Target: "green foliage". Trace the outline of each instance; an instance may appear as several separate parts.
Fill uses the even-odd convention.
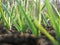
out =
[[[31,0],[29,3],[28,0],[14,0],[12,1],[13,3],[10,5],[10,1],[9,0],[5,3],[7,4],[2,3],[2,0],[0,0],[0,20],[6,28],[12,30],[11,26],[12,28],[12,24],[19,32],[23,31],[21,32],[26,32],[28,28],[31,30],[32,34],[33,34],[37,37],[40,33],[38,33],[39,31],[43,33],[44,33],[45,36],[55,45],[59,45],[60,43],[60,20],[59,22],[60,18],[60,14],[53,4],[50,4],[49,0],[45,0],[45,3],[42,7],[40,4],[40,0],[36,0],[36,2],[33,0]],[[48,18],[50,22],[50,23],[54,29],[54,30],[56,34],[57,40],[53,39],[55,38],[49,34],[45,29],[46,28],[42,28],[44,27],[40,24],[44,24],[46,27],[48,25],[49,26]],[[16,2],[14,3],[13,1],[14,1]],[[9,1],[9,5],[8,3]]]
[[[59,40],[60,36],[60,28],[59,30],[60,26],[59,28],[60,23],[58,23],[60,15],[57,10],[56,12],[54,9],[54,7],[52,11],[52,6],[50,5],[49,0],[46,0],[45,3],[48,11],[49,17],[50,20],[52,25],[55,30],[55,31],[57,38],[58,42],[60,42],[60,38]],[[55,12],[57,16],[55,16],[53,10],[54,11],[55,11]],[[58,17],[58,18],[55,17],[59,16]]]

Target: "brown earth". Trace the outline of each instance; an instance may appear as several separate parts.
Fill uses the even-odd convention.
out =
[[[8,30],[3,27],[5,26],[0,25],[0,45],[53,45],[47,37],[42,33],[41,32],[41,37],[35,37],[34,35],[27,33],[18,32],[18,31],[14,29],[12,30]],[[46,27],[48,28],[44,27],[46,30],[47,28],[47,30],[52,36],[56,37],[55,34],[55,33],[52,27]]]

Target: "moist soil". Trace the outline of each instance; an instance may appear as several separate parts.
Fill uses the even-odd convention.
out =
[[[34,35],[27,33],[19,32],[16,30],[15,29],[13,26],[12,30],[4,29],[6,28],[2,25],[0,25],[0,45],[53,45],[47,37],[42,33],[41,33],[40,37],[35,37]],[[43,28],[47,29],[48,32],[55,38],[55,36],[56,38],[55,33],[52,27],[50,26],[46,27]]]

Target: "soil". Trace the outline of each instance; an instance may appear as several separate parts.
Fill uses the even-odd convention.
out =
[[[8,30],[2,25],[0,25],[0,45],[53,45],[47,37],[42,33],[41,32],[41,37],[35,37],[34,35],[27,33],[19,32],[13,28],[13,30]],[[52,36],[56,37],[55,34],[55,33],[52,27],[46,27],[48,28],[45,27],[46,30],[47,28],[47,30]]]

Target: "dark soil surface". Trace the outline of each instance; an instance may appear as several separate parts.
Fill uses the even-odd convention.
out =
[[[19,31],[12,29],[14,30],[8,30],[3,27],[5,26],[0,25],[0,45],[53,45],[47,37],[43,34],[41,34],[41,37],[35,37],[34,35],[27,33],[17,32]],[[54,28],[48,27],[46,28],[49,33],[53,36],[55,37],[55,33],[53,29]]]

